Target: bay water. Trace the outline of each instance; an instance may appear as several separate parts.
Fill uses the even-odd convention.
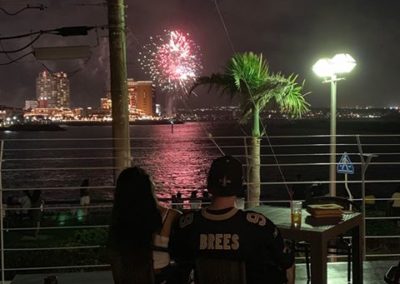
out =
[[[44,132],[4,132],[0,134],[4,142],[2,169],[2,187],[8,194],[19,195],[23,189],[37,189],[44,188],[41,195],[47,200],[72,200],[79,199],[79,185],[83,179],[88,177],[93,198],[112,199],[114,180],[113,170],[112,133],[111,126],[66,126],[66,131]],[[201,191],[205,189],[207,172],[212,159],[224,154],[236,155],[245,165],[248,160],[248,149],[250,129],[234,121],[217,122],[190,122],[174,125],[136,125],[130,127],[132,164],[143,167],[153,176],[157,189],[158,196],[168,198],[179,191],[187,198],[193,190]],[[287,194],[285,182],[295,181],[298,174],[306,181],[328,180],[329,163],[329,119],[325,120],[270,120],[266,126],[266,133],[270,136],[262,138],[262,164],[261,171],[263,195],[267,198],[286,198]],[[373,161],[378,162],[393,162],[393,165],[371,165],[367,175],[371,179],[399,179],[400,168],[398,164],[400,149],[400,123],[396,121],[361,120],[359,121],[338,121],[337,134],[350,136],[338,137],[338,159],[343,152],[348,152],[355,163],[356,173],[351,178],[360,179],[360,169],[356,134],[362,135],[363,151],[367,153],[382,153]],[[386,196],[397,184],[382,184],[381,186],[373,185],[372,188]],[[360,186],[356,183],[353,187],[357,196]]]

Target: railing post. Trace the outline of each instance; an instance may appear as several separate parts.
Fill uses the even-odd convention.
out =
[[[362,233],[364,238],[363,247],[364,254],[363,255],[364,260],[365,260],[366,250],[366,215],[365,194],[365,177],[366,171],[373,157],[377,157],[377,155],[375,154],[364,154],[362,148],[361,142],[360,139],[360,135],[356,135],[357,143],[360,156],[361,164],[361,170],[362,186],[361,190],[362,192],[362,204],[363,224],[363,231]],[[365,161],[364,157],[368,157]]]
[[[365,167],[365,163],[364,156],[360,139],[360,135],[356,135],[357,143],[360,156],[361,166],[361,171],[362,185],[361,189],[362,199],[362,205],[363,225],[363,232],[362,232],[364,239],[363,245],[363,249],[364,253],[363,252],[364,259],[365,261],[366,249],[366,219],[365,196],[365,171],[366,171]]]
[[[4,269],[5,269],[4,256],[4,229],[3,218],[6,216],[3,216],[3,209],[4,211],[3,204],[3,198],[2,177],[2,166],[3,158],[4,140],[1,140],[0,149],[0,210],[1,214],[0,221],[0,235],[1,241],[0,239],[1,259],[1,283],[3,284],[5,280]]]
[[[248,185],[249,177],[249,167],[248,152],[247,137],[245,137],[243,138],[244,142],[244,146],[246,159],[246,182]],[[247,186],[246,187],[246,193],[245,208],[247,208],[247,206],[249,198],[249,192]]]
[[[331,110],[330,119],[330,158],[329,175],[330,179],[329,188],[330,196],[336,196],[336,186],[337,180],[336,182],[337,177],[336,168],[336,139],[336,101],[337,80],[336,75],[332,75],[331,84],[331,103],[330,112]]]

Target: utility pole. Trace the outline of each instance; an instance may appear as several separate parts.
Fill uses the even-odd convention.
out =
[[[123,169],[131,165],[129,126],[128,95],[127,84],[126,49],[125,14],[125,7],[124,0],[108,0],[108,13],[110,64],[111,89],[112,111],[112,126],[113,144],[114,168],[114,177],[116,178]]]

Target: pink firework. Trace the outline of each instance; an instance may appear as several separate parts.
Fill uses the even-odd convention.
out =
[[[174,92],[180,90],[186,91],[188,85],[194,81],[198,75],[198,73],[202,68],[199,58],[199,47],[190,39],[189,34],[183,34],[182,32],[174,30],[175,31],[165,31],[165,36],[158,36],[154,38],[150,38],[150,43],[144,46],[144,51],[140,53],[140,57],[139,61],[142,67],[163,90],[170,92]]]

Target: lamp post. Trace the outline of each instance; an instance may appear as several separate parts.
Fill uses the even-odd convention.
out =
[[[329,173],[330,183],[329,190],[331,196],[336,196],[336,101],[337,85],[337,81],[345,79],[338,76],[344,74],[351,72],[354,68],[356,66],[356,62],[352,56],[348,54],[338,54],[331,58],[324,58],[320,59],[313,65],[312,69],[316,75],[325,79],[323,83],[331,83],[331,94],[330,117],[330,168]]]

